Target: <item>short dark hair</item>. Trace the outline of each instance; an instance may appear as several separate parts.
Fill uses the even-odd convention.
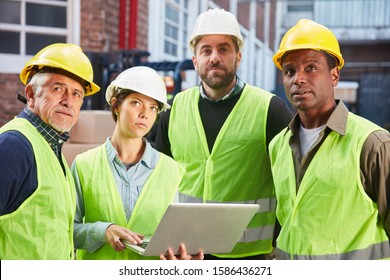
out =
[[[339,64],[339,62],[337,58],[331,54],[327,52],[323,51],[319,51],[324,54],[325,54],[326,59],[328,66],[329,70],[330,70],[338,66]]]

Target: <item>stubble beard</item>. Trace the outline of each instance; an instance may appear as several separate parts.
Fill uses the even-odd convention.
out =
[[[235,65],[234,70],[230,71],[225,70],[227,69],[219,68],[219,70],[223,70],[224,72],[223,74],[219,74],[214,72],[211,73],[207,71],[204,73],[200,74],[200,76],[203,82],[209,87],[214,90],[218,90],[226,87],[231,84],[231,83],[234,79],[236,75],[236,67]]]
[[[58,116],[50,116],[48,120],[50,126],[54,129],[60,133],[69,132],[73,126],[75,122],[73,120],[76,116],[70,117],[63,117],[59,118]],[[72,120],[68,119],[71,118],[72,118]]]
[[[68,123],[64,120],[60,121],[60,122],[50,119],[49,122],[50,126],[54,129],[60,133],[70,132],[69,131],[71,130],[72,126],[73,125]]]

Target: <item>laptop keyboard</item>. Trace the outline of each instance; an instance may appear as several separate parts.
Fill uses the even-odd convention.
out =
[[[149,240],[145,241],[144,241],[140,244],[135,245],[138,246],[144,249],[146,248],[149,243]],[[127,241],[121,241],[123,242],[125,246],[131,246],[131,244]]]
[[[139,246],[144,249],[146,248],[149,243],[150,242],[142,242],[142,243],[137,246]]]

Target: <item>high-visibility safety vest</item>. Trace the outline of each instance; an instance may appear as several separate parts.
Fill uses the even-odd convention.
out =
[[[292,153],[289,143],[291,132],[284,130],[271,141],[270,148],[270,155],[278,204],[277,209],[277,216],[282,228],[277,240],[277,259],[381,259],[390,257],[390,243],[385,231],[384,224],[380,219],[377,205],[365,192],[360,177],[360,156],[363,145],[369,134],[381,128],[349,112],[345,136],[332,131],[326,138],[307,169],[297,193],[296,182]]]
[[[175,97],[171,111],[168,132],[172,155],[187,171],[179,187],[180,197],[180,202],[193,202],[254,203],[260,205],[260,209],[249,224],[241,239],[236,245],[231,253],[217,255],[218,257],[231,258],[237,258],[269,253],[272,249],[272,243],[275,221],[275,206],[274,189],[266,144],[266,124],[269,104],[273,95],[256,87],[246,85],[237,103],[223,125],[217,137],[211,155],[209,151],[204,130],[198,108],[199,92],[197,87],[186,90]]]
[[[70,260],[74,258],[73,241],[74,214],[76,209],[75,198],[75,190],[74,181],[64,158],[62,156],[63,165],[66,172],[66,178],[60,164],[55,154],[47,142],[26,119],[19,118],[15,118],[0,129],[0,133],[10,130],[15,130],[20,132],[28,139],[32,146],[34,153],[37,169],[38,187],[14,212],[0,216],[0,238],[1,242],[0,251],[0,259],[21,259],[36,260],[40,259],[53,260]]]
[[[135,206],[130,219],[127,221],[122,201],[108,162],[105,144],[76,156],[76,167],[80,180],[84,197],[85,207],[85,223],[93,223],[98,221],[111,222],[120,226],[125,227],[134,232],[146,235],[152,235],[155,231],[169,204],[173,201],[178,189],[179,184],[184,173],[184,169],[168,156],[161,154],[156,166],[143,187]],[[154,257],[144,257],[130,250],[125,250],[121,252],[117,252],[107,243],[91,254],[85,250],[77,250],[76,259],[108,259],[113,260],[158,259],[158,256]]]

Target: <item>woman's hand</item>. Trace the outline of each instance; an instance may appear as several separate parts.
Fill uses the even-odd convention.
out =
[[[121,241],[121,240],[125,240],[135,245],[137,244],[141,244],[144,236],[131,231],[129,229],[113,224],[111,224],[106,230],[105,235],[107,243],[111,245],[117,252],[121,252],[122,251],[126,248],[125,246]]]

